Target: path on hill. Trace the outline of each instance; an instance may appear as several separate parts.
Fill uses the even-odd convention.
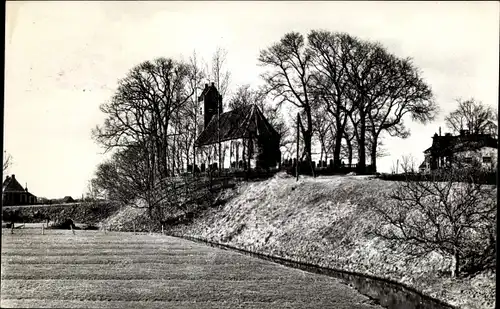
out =
[[[182,239],[158,235],[134,235],[130,233],[104,233],[100,231],[79,231],[73,236],[70,231],[50,231],[45,235],[25,230],[21,233],[12,235],[3,230],[2,237],[1,277],[1,307],[30,307],[127,308],[323,308],[382,308],[372,304],[369,299],[336,279],[297,270],[230,251],[209,247]]]

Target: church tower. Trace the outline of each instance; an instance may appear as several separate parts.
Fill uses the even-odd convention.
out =
[[[204,101],[203,107],[204,111],[204,128],[207,127],[212,117],[217,116],[218,112],[222,115],[222,97],[219,93],[213,82],[212,81],[211,86],[205,83],[205,88],[202,93],[198,99],[199,102]],[[217,111],[218,107],[219,111]]]

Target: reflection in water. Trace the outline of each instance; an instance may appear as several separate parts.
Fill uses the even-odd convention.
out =
[[[376,279],[364,277],[365,276],[337,272],[335,276],[354,286],[359,292],[376,300],[382,306],[391,309],[414,309],[427,308],[431,309],[454,308],[450,306],[442,303],[428,297],[426,297],[397,284]]]

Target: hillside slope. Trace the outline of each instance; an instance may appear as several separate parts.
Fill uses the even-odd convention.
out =
[[[298,181],[281,173],[269,180],[243,184],[237,188],[233,198],[226,204],[208,210],[190,224],[171,227],[169,232],[227,244],[253,251],[334,268],[359,272],[395,280],[416,288],[426,294],[464,308],[493,308],[495,299],[495,273],[485,273],[469,278],[453,279],[443,273],[450,271],[452,260],[437,253],[433,253],[425,259],[420,261],[410,260],[408,256],[394,253],[385,242],[370,233],[377,224],[377,219],[371,211],[371,207],[376,203],[383,203],[387,201],[386,195],[397,183],[357,176],[347,177],[302,178]]]

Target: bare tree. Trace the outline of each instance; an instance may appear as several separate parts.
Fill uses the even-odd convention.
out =
[[[409,157],[402,165],[404,173],[408,175],[407,180],[398,183],[397,187],[390,196],[389,202],[374,206],[375,213],[380,217],[380,225],[375,234],[389,241],[395,248],[415,258],[422,257],[433,251],[439,252],[452,257],[454,261],[453,274],[457,275],[461,272],[471,272],[495,265],[496,225],[496,187],[479,184],[479,175],[474,168],[464,169],[448,169],[438,176],[428,176],[428,179],[411,179],[410,175],[414,165]]]
[[[189,63],[190,69],[190,74],[188,78],[188,88],[194,95],[186,103],[182,110],[180,119],[182,126],[181,130],[184,132],[183,139],[184,143],[183,147],[185,152],[186,164],[189,164],[189,149],[192,148],[193,168],[196,163],[197,153],[194,143],[196,139],[202,131],[203,127],[203,118],[201,114],[201,108],[198,101],[198,97],[202,92],[202,80],[206,78],[206,72],[203,71],[199,62],[196,52],[193,52],[193,54],[190,58]]]
[[[417,172],[417,167],[416,160],[413,155],[409,154],[411,155],[404,155],[402,156],[400,162],[402,163],[399,163],[402,171],[404,172],[402,173],[408,173],[412,174]]]
[[[249,106],[253,104],[257,105],[262,111],[264,104],[264,95],[257,91],[253,90],[249,84],[244,84],[246,85],[239,86],[231,97],[228,101],[228,108],[231,110],[237,109],[245,106]]]
[[[320,145],[320,161],[324,160],[328,161],[328,154],[331,153],[335,145],[337,133],[334,123],[331,118],[330,114],[324,110],[324,108],[319,107],[314,109],[312,114],[313,118],[313,129],[316,134],[318,140]]]
[[[345,158],[346,158],[349,165],[353,164],[353,158],[358,148],[357,141],[355,138],[354,129],[351,123],[349,121],[344,128],[343,137],[344,142],[345,140],[345,144],[343,144],[342,153],[344,157]]]
[[[148,61],[142,63],[131,70],[124,79],[120,80],[118,90],[111,100],[101,106],[101,111],[108,115],[103,126],[97,126],[92,133],[94,139],[108,150],[121,148],[147,141],[153,144],[152,148],[158,161],[155,167],[162,177],[168,176],[176,168],[175,153],[167,154],[169,150],[173,151],[172,146],[176,142],[171,139],[179,135],[178,126],[172,126],[172,119],[180,116],[178,112],[190,99],[195,90],[187,88],[187,81],[190,74],[190,67],[186,64],[163,58],[159,58],[152,62]]]
[[[333,127],[335,130],[333,146],[334,144],[333,158],[334,168],[338,168],[341,162],[342,138],[348,133],[344,131],[348,121],[348,113],[352,110],[352,105],[347,97],[347,93],[349,85],[349,81],[346,76],[346,65],[349,60],[347,56],[349,52],[349,45],[345,43],[350,38],[346,34],[332,33],[328,31],[320,31],[312,30],[308,37],[309,46],[312,56],[312,63],[315,70],[312,76],[314,83],[313,91],[317,99],[315,101],[325,106],[325,112],[330,113],[333,120]]]
[[[437,112],[437,106],[434,101],[431,89],[422,79],[410,59],[399,59],[395,56],[390,54],[381,44],[364,41],[349,36],[345,39],[345,43],[348,47],[347,60],[344,65],[346,75],[350,83],[348,94],[354,108],[349,114],[359,146],[359,156],[358,165],[361,171],[365,170],[366,162],[366,142],[367,130],[371,135],[371,158],[374,171],[376,171],[377,147],[378,140],[382,132],[388,132],[391,136],[407,137],[409,133],[404,126],[404,116],[408,114],[413,120],[426,123],[434,119]]]
[[[3,173],[5,174],[8,170],[9,168],[12,164],[12,156],[8,153],[5,151],[4,150],[3,161]]]
[[[229,86],[230,80],[230,73],[226,67],[228,51],[218,46],[213,56],[210,68],[207,68],[208,74],[209,79],[213,81],[220,95],[221,99],[218,106],[217,110],[220,114],[223,111],[224,101],[228,93]],[[222,168],[224,162],[225,152],[225,148],[223,154],[222,149],[222,145],[219,139],[218,146],[217,154],[218,160],[218,164],[219,168]],[[220,134],[220,130],[218,130],[218,134]]]
[[[182,169],[185,160],[189,159],[189,141],[193,139],[192,130],[187,117],[193,106],[188,106],[195,89],[189,85],[193,75],[190,65],[169,59],[161,58],[153,61],[146,61],[133,68],[124,79],[120,80],[118,90],[111,100],[101,106],[101,111],[107,115],[104,125],[92,130],[93,138],[108,151],[115,150],[112,160],[99,166],[97,172],[97,182],[113,199],[136,205],[146,207],[151,218],[161,220],[161,216],[157,215],[165,204],[166,199],[172,199],[167,193],[171,189],[174,172]]]
[[[82,201],[89,201],[93,203],[97,201],[100,198],[106,198],[106,194],[104,190],[102,190],[98,185],[97,180],[98,179],[94,178],[87,182],[87,188],[86,192],[85,197]]]
[[[445,118],[445,122],[449,129],[453,130],[454,133],[459,134],[462,130],[466,130],[473,134],[491,134],[495,136],[497,135],[498,123],[498,112],[491,107],[484,104],[480,101],[476,101],[473,97],[467,100],[457,99],[458,107]]]
[[[438,111],[438,108],[433,99],[433,95],[431,89],[424,81],[421,77],[417,69],[413,64],[411,59],[399,59],[382,49],[379,56],[382,60],[378,62],[377,70],[373,73],[377,76],[378,83],[373,88],[368,97],[373,103],[371,112],[368,114],[369,126],[369,130],[371,134],[371,161],[375,172],[376,170],[377,148],[380,138],[382,132],[386,131],[389,135],[404,138],[408,137],[411,133],[405,128],[404,121],[404,115],[410,116],[412,120],[422,123],[428,123],[434,119]]]
[[[227,67],[227,58],[228,52],[225,48],[218,47],[212,57],[211,67],[208,70],[208,75],[209,79],[213,81],[224,101],[228,93],[230,82],[231,74]]]
[[[311,67],[311,55],[306,49],[304,38],[300,33],[291,32],[284,35],[281,40],[270,47],[260,51],[259,64],[271,69],[262,75],[263,78],[269,88],[268,91],[274,95],[274,98],[279,100],[279,105],[287,102],[298,108],[304,113],[305,125],[301,125],[301,131],[304,142],[304,150],[303,155],[311,165],[311,153],[313,129],[312,110],[312,99],[310,86],[312,82],[310,73]]]
[[[146,191],[148,186],[145,182],[147,177],[144,163],[139,155],[140,148],[136,147],[129,147],[116,152],[112,155],[111,159],[98,165],[95,176],[91,181],[94,190],[101,192],[109,199],[118,201],[124,204],[132,203],[134,199],[139,198]]]

